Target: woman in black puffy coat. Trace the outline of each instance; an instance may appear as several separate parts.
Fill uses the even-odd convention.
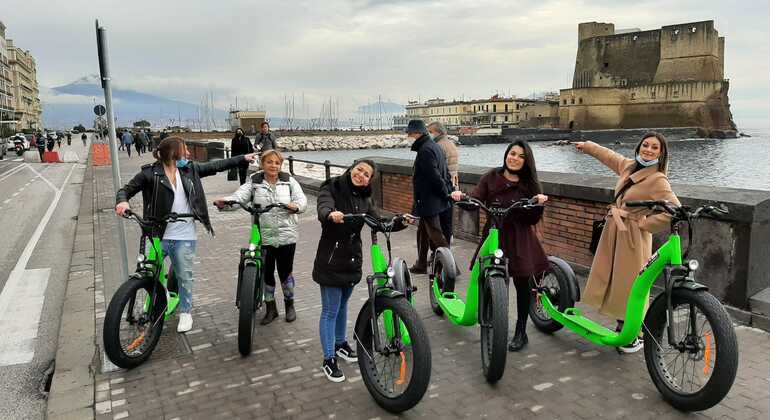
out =
[[[323,370],[329,380],[336,382],[343,382],[346,378],[337,365],[337,356],[349,362],[356,362],[358,357],[346,341],[347,304],[354,287],[362,278],[362,244],[360,233],[364,224],[362,220],[347,221],[343,220],[343,215],[349,213],[359,214],[364,213],[377,215],[371,199],[372,192],[370,183],[375,174],[376,168],[374,162],[367,160],[358,160],[346,172],[325,182],[321,187],[317,201],[317,212],[322,229],[312,275],[313,280],[321,286],[322,309],[319,325],[321,342],[324,354]]]

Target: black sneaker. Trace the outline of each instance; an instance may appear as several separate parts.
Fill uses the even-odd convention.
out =
[[[347,342],[343,343],[335,346],[335,354],[348,362],[357,362],[357,355],[355,351],[351,348]]]
[[[628,354],[637,352],[643,348],[644,344],[643,340],[640,338],[635,338],[629,345],[623,346],[617,348],[619,352]]]
[[[337,383],[345,381],[345,377],[344,374],[338,366],[335,357],[330,359],[325,359],[323,363],[322,368],[327,378],[331,381]]]

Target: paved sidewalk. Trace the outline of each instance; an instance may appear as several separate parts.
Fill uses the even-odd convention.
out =
[[[95,378],[95,414],[97,418],[314,418],[361,419],[394,417],[377,406],[367,392],[355,364],[341,364],[349,380],[336,385],[326,380],[319,367],[322,358],[318,334],[320,303],[319,287],[309,277],[320,229],[312,202],[309,211],[301,217],[300,236],[295,263],[297,321],[289,325],[281,318],[267,327],[257,327],[254,354],[242,359],[236,346],[237,314],[234,304],[238,250],[248,239],[249,217],[245,212],[211,212],[216,237],[201,232],[195,264],[194,329],[185,335],[176,334],[176,318],[167,323],[159,346],[147,364],[130,371],[115,370],[99,348],[100,365]],[[529,347],[521,353],[509,353],[505,377],[495,386],[488,385],[481,374],[479,329],[455,327],[433,314],[429,307],[425,276],[417,276],[417,309],[426,326],[431,342],[433,367],[430,388],[419,405],[402,416],[406,418],[533,418],[687,418],[662,400],[647,374],[642,353],[620,357],[614,349],[597,347],[564,330],[549,337],[529,326]],[[741,354],[739,374],[730,394],[719,406],[693,417],[747,419],[765,417],[770,410],[770,334],[738,326]],[[94,168],[96,273],[95,298],[97,344],[100,348],[105,305],[122,280],[119,273],[110,168]],[[393,253],[412,262],[415,256],[414,228],[394,235]],[[237,183],[225,181],[225,173],[204,180],[208,201],[237,189]],[[120,154],[124,182],[137,172],[140,164],[150,162],[149,157],[127,159],[124,153]],[[350,301],[349,327],[367,295],[365,287],[357,287]],[[455,248],[458,260],[465,265],[474,249],[473,243],[457,241]],[[129,261],[136,254],[139,231],[129,223]],[[511,296],[511,317],[515,320],[515,296]],[[283,302],[278,291],[279,311],[283,317]],[[139,200],[132,200],[132,208],[141,209]],[[468,281],[462,280],[458,285],[462,289]]]

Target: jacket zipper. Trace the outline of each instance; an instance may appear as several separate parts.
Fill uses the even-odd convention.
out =
[[[334,247],[327,262],[327,264],[330,264],[335,252],[338,247],[339,241],[336,241],[334,245]]]

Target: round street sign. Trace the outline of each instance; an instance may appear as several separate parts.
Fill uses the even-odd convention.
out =
[[[102,105],[97,105],[94,107],[94,111],[95,115],[100,116],[101,116],[105,115],[106,111],[106,108]]]

